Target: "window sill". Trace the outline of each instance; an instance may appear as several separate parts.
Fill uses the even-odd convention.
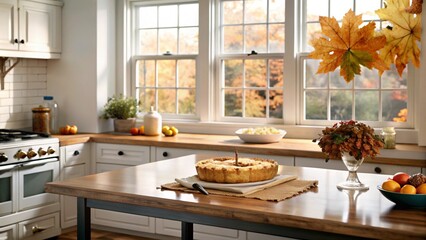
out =
[[[263,124],[245,123],[211,122],[202,122],[187,120],[189,121],[175,120],[176,121],[165,120],[162,125],[176,126],[180,132],[202,134],[213,134],[234,135],[236,130],[241,128],[256,127],[266,126]],[[286,138],[302,139],[313,139],[318,137],[324,127],[318,126],[287,125],[282,125],[272,124],[268,127],[273,127],[285,130],[287,131]],[[418,144],[418,131],[414,129],[396,129],[396,142],[406,144]],[[380,134],[381,129],[377,128],[375,130],[377,134]],[[142,120],[138,120],[138,125],[144,124]]]

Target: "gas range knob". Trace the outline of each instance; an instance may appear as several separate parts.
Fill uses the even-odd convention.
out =
[[[2,162],[6,162],[8,159],[7,155],[4,154],[6,153],[0,153],[0,164]]]
[[[55,153],[55,150],[53,148],[49,147],[48,146],[47,153],[50,155]]]
[[[20,160],[18,159],[23,159],[27,157],[27,155],[24,151],[20,150],[18,150],[18,151],[14,156],[14,158]]]
[[[42,148],[39,148],[38,153],[39,156],[41,157],[47,154],[47,151]]]
[[[36,156],[37,156],[37,154],[31,147],[28,151],[27,156],[30,160],[32,158]]]

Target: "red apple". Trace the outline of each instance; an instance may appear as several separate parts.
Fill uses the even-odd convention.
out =
[[[397,182],[402,186],[405,185],[410,177],[410,175],[404,172],[398,172],[394,174],[392,180],[396,181]]]

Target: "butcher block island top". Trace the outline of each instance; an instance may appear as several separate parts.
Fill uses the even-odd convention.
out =
[[[160,189],[161,184],[173,182],[175,178],[182,178],[195,175],[195,162],[212,156],[191,155],[147,164],[56,182],[47,183],[46,188],[47,192],[78,197],[79,207],[78,228],[80,239],[91,236],[85,234],[90,228],[90,210],[85,207],[112,209],[117,211],[132,212],[143,215],[181,220],[183,229],[192,230],[192,223],[198,223],[280,235],[288,235],[292,237],[325,239],[353,237],[383,239],[426,239],[426,209],[400,208],[382,196],[376,187],[390,176],[385,175],[367,174],[359,173],[359,178],[371,188],[367,191],[341,191],[336,188],[337,183],[346,179],[348,172],[313,168],[280,166],[278,173],[294,175],[301,179],[318,179],[318,187],[281,202],[275,202],[210,194],[190,193]],[[183,239],[192,239],[187,235],[182,234]]]
[[[150,146],[176,148],[223,151],[233,152],[236,150],[243,153],[251,153],[268,155],[289,156],[303,157],[323,159],[325,158],[319,146],[310,139],[296,139],[284,138],[276,143],[263,144],[245,143],[236,136],[230,135],[217,135],[180,133],[174,137],[156,136],[133,136],[127,134],[101,133],[99,134],[56,135],[54,136],[60,139],[61,146],[65,146],[78,143],[91,142],[102,143]],[[408,144],[396,144],[396,150],[381,149],[381,154],[374,159],[367,158],[364,162],[422,167],[426,167],[426,147]]]

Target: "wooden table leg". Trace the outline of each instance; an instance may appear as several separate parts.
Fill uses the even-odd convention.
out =
[[[91,238],[91,221],[90,223],[91,216],[91,212],[89,207],[87,207],[87,200],[88,199],[79,197],[78,199],[77,197],[77,239],[80,240],[90,240]]]
[[[193,240],[193,223],[185,222],[181,222],[181,239],[184,240]]]

